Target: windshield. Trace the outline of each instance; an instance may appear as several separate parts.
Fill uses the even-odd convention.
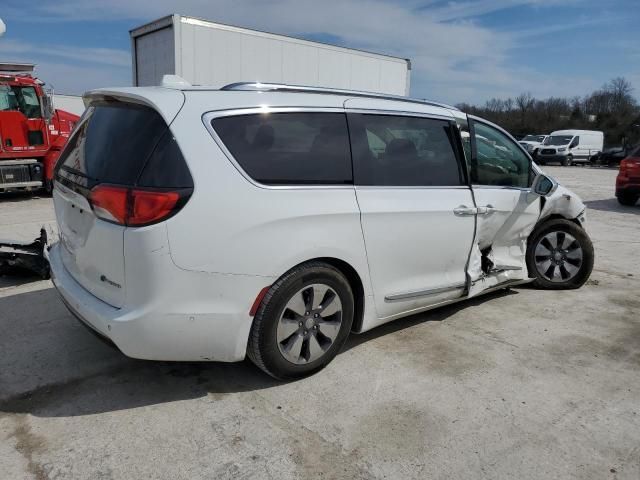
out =
[[[573,137],[574,136],[551,136],[547,138],[547,140],[543,143],[546,145],[552,145],[557,146],[566,145],[570,143]]]
[[[20,87],[16,86],[0,85],[0,111],[20,111],[28,118],[41,118],[41,110],[38,96],[34,87]]]
[[[544,135],[526,135],[522,140],[522,141],[535,142],[542,142],[544,139]]]

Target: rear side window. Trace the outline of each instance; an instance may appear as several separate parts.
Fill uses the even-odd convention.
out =
[[[454,126],[446,120],[386,115],[360,114],[349,114],[349,123],[353,147],[355,181],[357,185],[388,186],[458,186],[464,183],[460,164],[457,159],[454,144]]]
[[[250,177],[261,183],[271,185],[306,184],[352,184],[352,174],[348,133],[345,115],[337,113],[305,112],[273,113],[220,117],[212,120],[212,126],[234,158]]]
[[[122,102],[94,102],[83,115],[82,121],[70,139],[57,165],[58,180],[79,184],[90,188],[96,184],[105,183],[123,185],[155,187],[192,187],[192,179],[181,152],[167,125],[159,113],[150,107]]]

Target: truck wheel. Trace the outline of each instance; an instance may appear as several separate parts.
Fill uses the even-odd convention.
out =
[[[567,155],[561,162],[563,166],[572,166],[573,164],[573,158],[571,155]]]
[[[254,318],[247,349],[247,354],[254,364],[276,379],[287,380],[304,377],[322,369],[335,357],[342,347],[351,329],[354,312],[354,299],[350,284],[341,272],[330,265],[320,262],[310,262],[294,268],[282,276],[267,292]]]
[[[594,260],[594,251],[592,243],[585,230],[571,221],[563,219],[558,219],[545,222],[538,226],[529,238],[526,257],[529,276],[536,279],[532,284],[539,288],[556,290],[563,289],[575,289],[581,287],[587,280],[592,272]]]
[[[46,179],[44,182],[43,188],[47,196],[52,196],[53,188],[53,180],[49,179]]]

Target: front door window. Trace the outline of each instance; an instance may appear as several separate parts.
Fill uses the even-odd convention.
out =
[[[502,186],[507,187],[526,188],[530,186],[530,159],[517,144],[497,129],[483,123],[473,122],[476,154],[471,163],[471,176],[472,184],[477,185]]]

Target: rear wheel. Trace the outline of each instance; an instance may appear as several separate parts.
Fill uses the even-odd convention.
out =
[[[581,287],[589,277],[593,268],[594,254],[592,242],[584,230],[572,222],[562,219],[547,221],[535,229],[530,238],[527,251],[527,265],[530,276],[535,278],[534,285],[540,288],[549,289],[573,289]]]
[[[354,311],[354,302],[352,290],[347,280],[342,273],[330,265],[319,262],[310,262],[291,269],[270,288],[256,314],[250,334],[247,354],[254,364],[273,377],[279,379],[295,379],[315,373],[325,367],[337,354],[343,345],[351,329]]]
[[[638,195],[628,194],[619,194],[617,197],[618,201],[621,205],[630,206],[634,206],[640,197]]]

